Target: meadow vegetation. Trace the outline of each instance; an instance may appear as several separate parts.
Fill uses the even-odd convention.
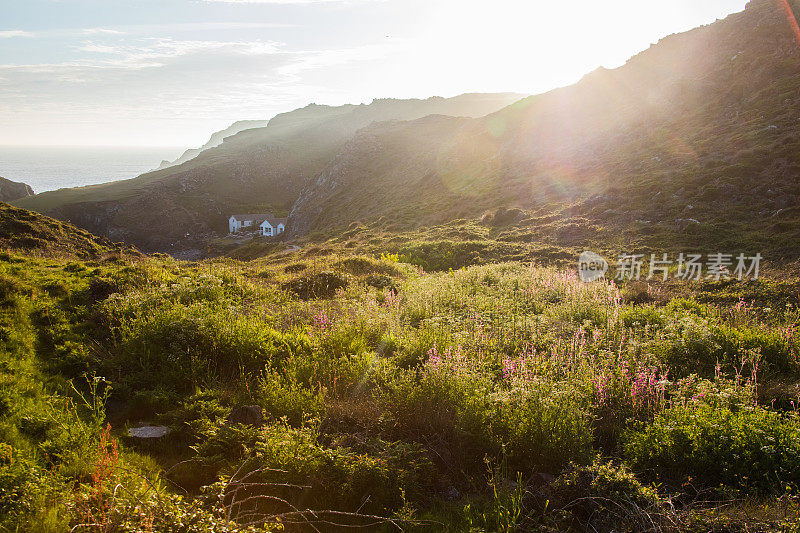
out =
[[[510,261],[428,272],[399,254],[345,255],[308,251],[245,262],[227,258],[187,263],[167,257],[109,253],[92,259],[36,257],[9,250],[0,257],[0,529],[11,531],[216,531],[241,530],[331,531],[355,525],[372,530],[532,531],[591,530],[705,531],[714,528],[796,531],[800,465],[798,286],[792,276],[743,282],[636,284],[582,283],[572,270]],[[226,422],[231,409],[247,405],[263,407],[265,423],[250,425]],[[134,439],[126,430],[145,424],[166,425],[170,433],[158,439]]]

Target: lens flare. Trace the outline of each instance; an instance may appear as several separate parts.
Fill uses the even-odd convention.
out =
[[[792,9],[787,0],[777,0],[781,7],[783,11],[798,44],[800,44],[800,27],[798,23],[797,19]]]

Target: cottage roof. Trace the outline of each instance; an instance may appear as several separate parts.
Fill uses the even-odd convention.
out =
[[[273,216],[270,214],[235,214],[231,216],[240,221],[256,221],[259,223],[268,218]]]
[[[277,225],[283,223],[285,226],[287,222],[287,218],[283,218],[275,217],[269,213],[258,225],[262,225],[264,221],[268,222],[272,227],[277,227]]]

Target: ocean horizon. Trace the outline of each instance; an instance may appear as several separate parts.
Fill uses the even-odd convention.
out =
[[[171,161],[178,158],[188,147],[162,147],[78,146],[32,146],[0,145],[0,176],[13,181],[27,183],[37,193],[72,187],[79,187],[132,178],[157,168],[163,160]]]

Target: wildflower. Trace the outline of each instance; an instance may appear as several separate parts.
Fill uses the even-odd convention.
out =
[[[320,311],[313,319],[313,324],[314,328],[323,331],[327,330],[331,326],[331,322],[325,311]]]
[[[427,353],[428,357],[428,363],[435,367],[442,363],[442,358],[438,351],[436,343],[434,343],[433,347],[429,349]]]

